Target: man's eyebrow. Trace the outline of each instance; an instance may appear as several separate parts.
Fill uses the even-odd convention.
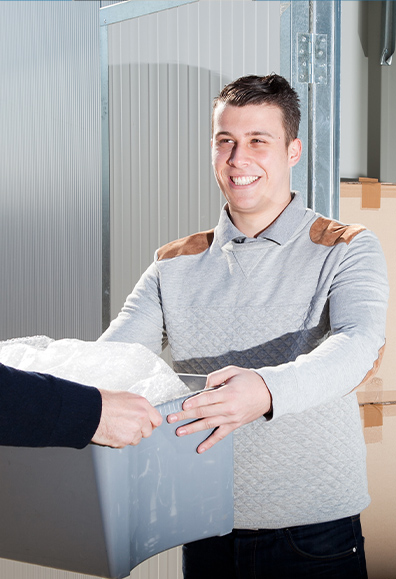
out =
[[[248,136],[263,136],[267,137],[274,138],[272,134],[266,131],[251,131],[245,134]]]
[[[245,136],[263,136],[271,138],[275,137],[270,133],[266,131],[250,131],[246,133],[245,132]],[[215,134],[215,138],[221,135],[228,136],[233,136],[231,132],[227,131],[219,131]]]
[[[226,131],[218,131],[215,135],[216,137],[220,135],[231,136],[232,134],[230,132]]]

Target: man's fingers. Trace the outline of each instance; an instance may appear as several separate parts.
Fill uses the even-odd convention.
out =
[[[219,394],[219,390],[212,390],[214,391],[203,392],[185,400],[183,404],[183,408],[180,412],[168,415],[167,420],[170,423],[178,422],[182,420],[199,419],[211,416],[218,414],[217,405],[222,402],[223,398],[222,394]]]
[[[186,411],[200,407],[205,408],[218,402],[219,397],[215,395],[217,394],[217,390],[213,390],[209,391],[205,390],[200,393],[190,397],[185,400],[182,407],[184,411]]]
[[[229,434],[233,431],[228,425],[224,425],[215,429],[213,433],[205,440],[198,446],[197,451],[200,455],[214,446],[218,442],[222,440]]]
[[[235,366],[228,366],[213,372],[208,375],[205,388],[215,388],[216,386],[220,386],[227,382],[230,378],[234,377],[238,368]]]
[[[178,436],[182,436],[206,430],[212,430],[225,423],[226,421],[223,416],[216,415],[211,417],[207,417],[203,419],[195,420],[187,424],[183,425],[176,429],[176,433]]]
[[[210,419],[198,420],[180,427],[176,431],[177,436],[183,436],[206,430],[212,430],[212,433],[197,447],[197,452],[201,454],[212,447],[218,442],[225,438],[233,429],[230,425],[225,423],[224,417],[217,416]]]
[[[253,370],[230,366],[212,373],[208,376],[206,388],[203,392],[184,400],[183,409],[180,413],[171,414],[166,418],[170,424],[179,421],[194,421],[179,427],[175,432],[180,436],[209,429],[217,429],[207,440],[211,441],[199,446],[201,452],[211,446],[224,437],[224,433],[228,433],[263,416],[271,407],[271,394],[262,377]]]

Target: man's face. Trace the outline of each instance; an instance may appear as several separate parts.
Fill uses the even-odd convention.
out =
[[[238,107],[221,103],[215,108],[213,122],[212,153],[212,162],[217,182],[228,203],[231,216],[236,213],[250,213],[258,216],[274,210],[279,206],[281,211],[290,200],[290,168],[297,163],[301,155],[301,142],[297,138],[287,146],[282,111],[278,106],[262,104]]]

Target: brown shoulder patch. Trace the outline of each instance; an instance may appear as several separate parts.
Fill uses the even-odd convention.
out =
[[[214,236],[214,230],[197,233],[192,235],[169,243],[160,248],[157,253],[158,257],[158,260],[168,259],[183,255],[196,255],[203,252],[211,246]]]
[[[312,225],[310,231],[310,237],[312,242],[330,247],[343,242],[349,244],[355,236],[366,229],[364,226],[358,224],[346,225],[340,223],[334,220],[328,219],[320,216]]]

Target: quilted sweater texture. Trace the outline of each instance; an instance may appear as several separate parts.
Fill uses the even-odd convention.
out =
[[[275,222],[256,238],[247,238],[232,224],[225,207],[215,230],[174,242],[157,251],[154,262],[143,275],[119,314],[100,339],[141,343],[159,354],[166,343],[170,346],[174,367],[177,372],[206,374],[230,364],[255,369],[265,381],[273,397],[273,416],[271,420],[261,418],[234,432],[234,527],[243,529],[274,528],[323,522],[360,513],[369,503],[365,461],[366,451],[356,396],[353,390],[377,368],[385,340],[385,324],[388,290],[385,260],[377,237],[362,226],[349,226],[327,219],[305,207],[298,192]]]

